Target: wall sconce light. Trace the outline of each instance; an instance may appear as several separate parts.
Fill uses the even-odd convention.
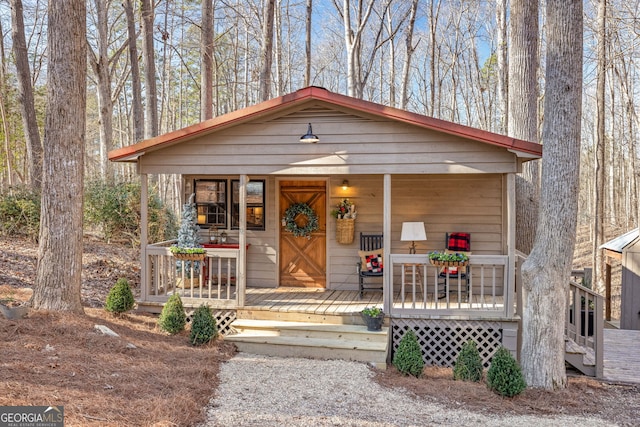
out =
[[[342,185],[342,190],[346,191],[349,187],[349,183],[347,179],[343,180]]]
[[[303,143],[316,143],[320,140],[319,139],[316,135],[313,134],[312,127],[311,123],[308,124],[308,129],[307,134],[306,134],[302,136],[301,137],[299,141]]]

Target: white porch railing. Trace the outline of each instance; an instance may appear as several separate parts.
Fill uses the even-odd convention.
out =
[[[146,283],[142,282],[141,297],[143,301],[156,302],[166,302],[171,294],[179,293],[184,303],[197,304],[208,301],[215,302],[215,308],[236,308],[239,304],[236,280],[239,276],[239,249],[223,248],[205,248],[206,256],[204,261],[180,261],[173,257],[169,249],[173,241],[167,241],[146,246]]]
[[[509,289],[508,255],[471,255],[467,269],[470,280],[467,293],[467,280],[457,275],[440,276],[441,268],[431,265],[427,255],[409,254],[390,254],[391,268],[390,286],[385,291],[385,301],[389,301],[388,309],[390,314],[403,317],[418,316],[468,318],[499,318],[510,319],[514,317],[514,290]]]

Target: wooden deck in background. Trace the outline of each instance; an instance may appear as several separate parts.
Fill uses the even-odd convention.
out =
[[[603,379],[609,381],[640,384],[640,331],[632,330],[610,329],[604,329],[604,366]]]

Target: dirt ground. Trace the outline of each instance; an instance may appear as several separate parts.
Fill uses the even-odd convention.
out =
[[[31,311],[24,320],[7,320],[0,316],[0,405],[64,405],[66,425],[120,425],[189,426],[204,421],[204,408],[216,391],[219,365],[234,355],[235,347],[220,340],[203,347],[191,347],[186,333],[170,337],[158,330],[155,316],[133,313],[115,318],[101,309],[108,291],[119,277],[125,277],[139,289],[139,265],[137,251],[121,245],[86,239],[83,260],[83,280],[82,295],[86,315],[77,315]],[[567,415],[590,415],[622,425],[636,425],[640,419],[640,386],[609,384],[582,377],[571,377],[568,388],[557,393],[529,389],[513,399],[502,398],[488,391],[485,385],[452,381],[451,369],[427,368],[421,378],[406,377],[391,368],[375,374],[377,381],[385,387],[402,387],[414,394],[450,407],[492,414]],[[0,238],[0,297],[23,301],[29,300],[34,281],[37,245],[27,240]],[[105,325],[121,336],[117,338],[105,336],[95,330],[95,324]]]

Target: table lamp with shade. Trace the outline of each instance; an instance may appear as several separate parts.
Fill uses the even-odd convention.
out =
[[[400,241],[412,241],[409,253],[414,255],[416,252],[416,248],[415,241],[426,241],[427,239],[426,233],[425,231],[424,222],[403,222],[402,225],[401,237]]]

